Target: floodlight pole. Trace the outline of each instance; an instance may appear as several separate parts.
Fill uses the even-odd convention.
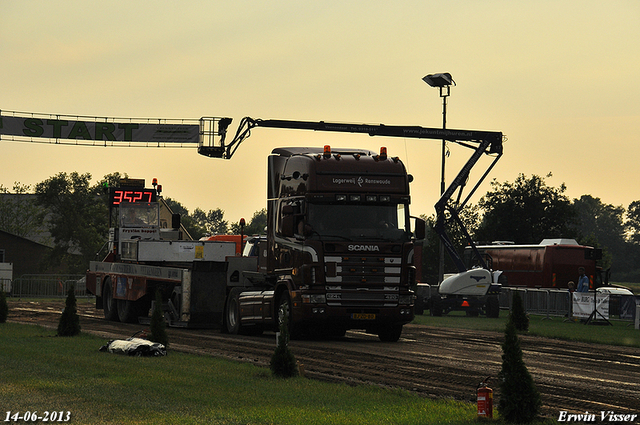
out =
[[[456,85],[450,73],[439,73],[437,74],[429,74],[422,78],[422,80],[432,87],[438,87],[439,89],[440,96],[443,100],[443,130],[446,130],[446,114],[447,98],[450,94],[450,88],[451,84]],[[442,139],[442,153],[441,176],[441,196],[443,195],[446,189],[445,184],[445,168],[446,146],[446,139]],[[442,283],[444,276],[444,254],[445,248],[441,239],[439,249],[439,260],[438,283]],[[437,218],[438,222],[443,222],[442,217],[438,216]],[[442,211],[438,211],[439,215],[443,213]]]
[[[439,86],[440,96],[443,100],[443,125],[442,123],[443,130],[446,129],[446,124],[447,98],[450,94],[450,85]],[[441,175],[441,190],[440,195],[444,194],[446,188],[445,185],[445,169],[446,147],[446,140],[442,139],[442,152]],[[442,282],[444,277],[444,245],[442,241],[440,241],[439,252],[438,284]]]

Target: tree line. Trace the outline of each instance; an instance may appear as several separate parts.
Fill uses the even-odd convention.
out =
[[[601,199],[587,194],[573,200],[566,196],[566,186],[554,187],[548,185],[544,176],[519,174],[513,182],[498,182],[494,179],[488,192],[475,204],[468,204],[460,212],[461,219],[473,239],[478,242],[511,241],[517,244],[537,244],[547,238],[574,238],[581,244],[603,249],[602,268],[612,267],[612,280],[620,282],[640,282],[640,200],[632,202],[627,208],[603,203]],[[12,189],[0,186],[0,229],[21,237],[36,238],[46,231],[53,247],[43,267],[63,264],[67,272],[80,273],[85,271],[89,261],[97,259],[106,241],[108,230],[107,187],[117,186],[123,175],[117,172],[108,175],[92,184],[90,174],[68,173],[61,172],[32,187],[15,183]],[[224,220],[224,210],[216,209],[207,211],[197,208],[191,212],[177,200],[164,198],[172,211],[181,215],[183,224],[193,239],[214,234],[240,234],[240,223]],[[437,282],[439,239],[434,229],[436,215],[422,215],[428,225],[427,239],[424,244],[423,281]],[[265,232],[267,220],[265,208],[255,212],[245,227],[244,234],[261,234]],[[467,243],[460,229],[450,225],[447,230],[454,244],[462,249]],[[448,258],[445,264],[446,271],[456,271]],[[26,195],[9,197],[4,194]]]
[[[207,212],[197,207],[191,214],[180,202],[171,198],[165,198],[166,202],[173,212],[181,215],[181,223],[189,233],[193,239],[199,239],[207,235],[230,234],[240,234],[241,230],[240,221],[229,224],[224,218],[224,211],[219,208]],[[252,217],[245,225],[243,231],[245,235],[264,234],[267,222],[267,215],[266,208],[254,212]]]

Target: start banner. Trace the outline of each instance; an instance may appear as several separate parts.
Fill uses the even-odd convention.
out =
[[[588,319],[594,310],[594,293],[574,292],[573,295],[573,317],[583,319]],[[596,298],[595,307],[597,308],[598,316],[609,320],[609,294],[602,294],[598,293]]]
[[[67,119],[61,119],[57,117],[43,118],[0,115],[0,135],[8,135],[23,138],[33,138],[56,139],[83,141],[163,143],[197,144],[199,140],[199,125],[195,124],[175,123],[177,124],[157,123],[119,122],[97,118],[93,121],[83,121]]]

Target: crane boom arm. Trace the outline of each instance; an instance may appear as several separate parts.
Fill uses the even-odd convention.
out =
[[[226,144],[223,136],[221,147],[211,147],[201,146],[199,152],[205,156],[218,157],[230,159],[242,142],[250,136],[251,129],[255,127],[263,127],[285,129],[292,129],[367,134],[371,136],[378,136],[412,138],[445,140],[476,149],[477,147],[463,142],[479,144],[483,141],[489,142],[485,153],[502,154],[502,133],[486,131],[430,128],[418,126],[398,126],[381,124],[377,125],[344,123],[301,121],[292,120],[256,119],[245,117],[241,121],[233,140]],[[226,127],[220,130],[220,134],[226,134]],[[231,120],[223,122],[228,126]]]
[[[383,136],[392,137],[415,138],[442,139],[454,142],[463,141],[474,141],[487,140],[491,142],[491,149],[495,152],[501,149],[502,133],[482,131],[428,128],[417,126],[399,126],[379,124],[379,125],[338,123],[325,122],[323,121],[318,122],[298,121],[276,120],[256,120],[256,125],[264,127],[280,128],[303,129],[318,131],[326,131],[359,133],[363,133],[373,136]]]

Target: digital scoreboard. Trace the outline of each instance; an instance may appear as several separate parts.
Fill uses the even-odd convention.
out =
[[[156,190],[152,189],[139,188],[135,187],[117,187],[110,189],[109,202],[109,206],[118,206],[122,203],[147,203],[156,201]]]

